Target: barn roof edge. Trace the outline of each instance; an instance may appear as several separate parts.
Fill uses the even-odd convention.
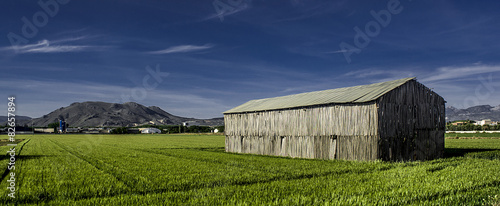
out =
[[[360,85],[356,86],[339,88],[326,90],[309,92],[277,97],[251,100],[243,104],[226,111],[222,114],[241,113],[286,109],[328,104],[361,103],[369,102],[379,98],[388,92],[393,90],[409,81],[417,79],[415,77],[410,77],[401,79],[377,83],[365,85]]]

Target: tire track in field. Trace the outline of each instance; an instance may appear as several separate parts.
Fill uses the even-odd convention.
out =
[[[199,185],[195,185],[190,182],[179,184],[172,188],[172,187],[165,188],[138,190],[130,190],[125,192],[109,195],[74,198],[75,201],[96,198],[108,198],[123,195],[136,195],[159,194],[170,192],[185,192],[193,190],[216,188],[219,188],[229,186],[247,186],[256,184],[269,183],[277,181],[289,181],[334,175],[352,174],[356,173],[357,174],[368,173],[368,170],[361,170],[352,168],[350,169],[346,169],[319,173],[299,174],[296,175],[292,174],[285,174],[281,176],[273,177],[264,179],[244,180],[239,180],[235,177],[234,181],[229,181],[228,184],[220,184],[220,182],[212,182],[211,184]],[[110,145],[105,145],[108,146],[128,150],[132,150],[149,153],[182,159],[197,161],[206,163],[207,161],[219,164],[228,164],[223,161],[215,159],[208,159],[188,157],[179,155],[167,154],[156,151],[152,151],[141,149],[129,148]],[[110,175],[130,188],[131,186],[127,182],[102,168],[87,159],[81,155],[71,151],[64,146],[51,140],[49,140],[72,155],[86,162],[99,170]],[[257,169],[257,168],[246,167],[244,168],[265,172],[270,172],[267,170]]]
[[[23,142],[18,152],[15,157],[16,159],[17,160],[23,159],[21,157],[21,152],[25,144],[26,145],[31,139],[29,138]],[[4,180],[8,175],[10,172],[11,171],[7,167],[1,177],[1,181],[5,181]],[[18,166],[19,168],[19,172],[20,174],[21,162],[18,161],[19,164],[15,166]],[[8,154],[9,153],[5,154],[8,155]],[[9,157],[8,159],[10,159]]]
[[[229,186],[237,186],[250,185],[262,183],[268,183],[276,181],[290,181],[304,179],[308,179],[333,175],[338,176],[346,174],[359,174],[368,173],[375,170],[364,170],[360,169],[350,168],[351,169],[346,169],[330,171],[318,173],[310,173],[296,174],[286,173],[286,171],[280,171],[281,176],[277,176],[265,179],[247,180],[242,180],[230,181]],[[111,145],[110,146],[119,148],[123,149],[132,150],[149,153],[165,156],[177,158],[181,159],[192,160],[204,163],[209,162],[223,165],[227,165],[228,163],[220,160],[200,157],[188,157],[180,155],[162,153],[157,151],[144,149],[128,148]],[[218,187],[222,187],[227,185],[222,185],[216,184],[219,182],[214,182],[213,184],[202,187],[189,187],[185,189],[177,190],[160,189],[154,193],[161,192],[170,191],[174,192],[181,191],[188,191],[194,189],[198,189]],[[247,170],[251,170],[258,171],[264,173],[277,173],[274,171],[270,171],[270,170],[251,167],[244,164],[242,164],[237,167]],[[192,150],[189,148],[181,148],[187,150]],[[174,148],[178,150],[180,148]]]
[[[100,171],[113,177],[118,181],[122,183],[126,186],[129,191],[132,191],[133,185],[130,185],[128,182],[117,176],[111,172],[109,172],[109,169],[101,168],[103,167],[98,166],[98,164],[94,164],[93,162],[86,159],[83,155],[79,155],[78,153],[74,152],[71,151],[64,146],[58,143],[53,141],[54,140],[49,139],[50,141],[70,154],[83,161],[86,162],[93,167]]]
[[[211,158],[195,157],[188,157],[184,155],[178,155],[169,153],[165,153],[158,151],[154,149],[142,149],[123,147],[118,146],[114,145],[107,145],[106,143],[106,146],[119,148],[123,149],[136,151],[155,154],[169,157],[173,157],[175,158],[195,161],[203,163],[213,163],[223,165],[227,165],[232,163],[233,162],[229,163],[229,162]],[[247,164],[240,164],[237,166],[233,166],[238,168],[254,170],[262,172],[272,172],[274,171],[264,169],[260,169],[252,167],[251,167]],[[205,149],[201,150],[197,148],[168,148],[168,150],[184,150],[195,151],[208,152],[220,154],[220,152],[214,151],[210,151]],[[270,157],[273,158],[275,157]]]
[[[494,180],[489,182],[488,182],[477,185],[472,185],[468,187],[460,189],[453,189],[446,191],[439,191],[433,194],[424,195],[415,197],[407,201],[410,203],[404,203],[407,204],[417,204],[422,202],[423,201],[440,199],[438,198],[443,197],[450,195],[462,193],[466,193],[469,191],[477,190],[482,189],[489,187],[499,187],[500,185],[500,180]],[[396,205],[400,205],[400,203],[398,204],[394,204]]]
[[[228,163],[228,162],[216,159],[211,158],[195,157],[188,157],[183,155],[179,155],[167,153],[160,152],[153,149],[145,149],[129,148],[112,145],[107,145],[107,146],[119,148],[123,149],[136,151],[148,153],[159,155],[176,158],[195,161],[203,163],[213,163],[223,165],[227,165],[231,163]],[[263,169],[253,168],[246,164],[239,164],[238,166],[234,166],[232,167],[236,167],[249,170],[253,170],[263,172],[274,172],[269,170]],[[188,150],[201,151],[197,149],[187,148],[170,148],[168,149],[175,150]],[[212,152],[214,151],[207,151],[201,150],[202,152]],[[219,153],[220,152],[213,152],[215,153]]]

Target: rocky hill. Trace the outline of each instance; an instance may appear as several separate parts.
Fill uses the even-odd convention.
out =
[[[31,126],[31,117],[25,116],[15,116],[15,120],[17,125],[25,126],[24,125],[26,122],[27,126]],[[8,117],[6,116],[0,116],[0,125],[6,125],[8,122]],[[20,122],[24,124],[22,124],[18,123]]]
[[[200,125],[223,125],[223,119],[217,118],[206,120],[202,120],[191,118],[181,117],[173,115],[165,111],[158,107],[154,106],[147,107],[133,102],[129,102],[121,104],[101,102],[84,102],[80,103],[74,103],[66,107],[62,107],[42,117],[33,119],[34,126],[45,127],[49,124],[54,122],[58,122],[59,119],[65,120],[70,127],[104,127],[108,126],[112,127],[119,126],[134,126],[146,124],[174,125],[181,124],[186,121],[195,121],[200,122]],[[23,121],[19,121],[18,124],[22,125]],[[32,125],[30,121],[28,125]]]
[[[446,108],[446,121],[465,120],[477,120],[490,119],[494,121],[500,121],[500,105],[493,107],[489,105],[478,105],[480,106],[476,106],[470,107],[466,109],[458,109],[454,107],[450,106]]]

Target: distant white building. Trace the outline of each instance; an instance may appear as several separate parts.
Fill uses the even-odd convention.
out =
[[[34,132],[47,133],[54,133],[54,128],[34,128]]]
[[[483,119],[485,120],[477,121],[476,121],[475,125],[481,125],[481,126],[485,125],[489,125],[493,123],[491,120],[492,119]]]
[[[69,133],[79,133],[81,131],[80,128],[66,128],[66,132]]]
[[[184,127],[185,126],[187,127],[191,126],[200,125],[200,123],[196,121],[187,121],[182,123]]]
[[[147,134],[161,133],[161,130],[160,130],[156,128],[147,128],[140,131],[142,132],[140,133]]]

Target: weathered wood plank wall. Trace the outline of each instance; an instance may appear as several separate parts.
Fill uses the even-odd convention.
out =
[[[378,118],[375,102],[360,104],[344,104],[328,105],[281,110],[267,111],[237,114],[224,114],[226,141],[226,151],[231,152],[260,154],[308,158],[373,160],[377,158],[378,150],[377,122]]]
[[[423,85],[413,80],[411,80],[381,97],[377,102],[378,108],[380,140],[380,158],[386,160],[394,160],[398,161],[405,160],[424,160],[438,158],[443,156],[444,152],[445,113],[445,103],[444,99]]]

